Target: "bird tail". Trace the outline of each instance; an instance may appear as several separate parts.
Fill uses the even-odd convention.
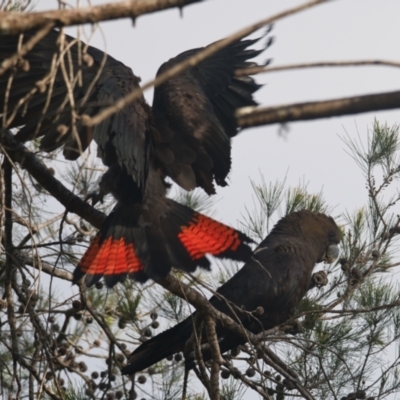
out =
[[[123,375],[131,375],[137,372],[142,371],[167,357],[175,354],[184,350],[185,343],[188,341],[191,336],[193,331],[193,325],[192,318],[189,317],[177,325],[163,332],[140,345],[128,358],[128,365],[121,369]]]
[[[74,272],[74,283],[84,276],[87,286],[93,285],[103,277],[107,286],[111,287],[128,276],[138,281],[143,282],[150,278],[155,280],[164,278],[170,271],[172,267],[188,272],[192,272],[199,266],[206,269],[210,269],[210,262],[206,256],[211,255],[221,258],[228,258],[240,261],[247,261],[252,253],[251,249],[248,244],[252,241],[244,234],[232,228],[172,200],[164,199],[161,205],[152,207],[119,203],[108,217],[77,266]]]
[[[128,359],[128,363],[121,371],[123,375],[132,375],[149,367],[159,362],[168,357],[185,350],[185,344],[191,338],[193,330],[193,322],[196,314],[192,315],[175,326],[161,333],[142,344],[132,352]],[[229,331],[223,334],[219,343],[221,354],[246,342],[247,340]],[[190,352],[185,360],[186,368],[190,369],[194,367],[195,363],[194,353]],[[207,346],[202,348],[202,357],[205,362],[212,358],[211,350]],[[206,343],[206,337],[203,331],[201,344]]]

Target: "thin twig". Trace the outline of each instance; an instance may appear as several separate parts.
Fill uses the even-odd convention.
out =
[[[47,23],[36,33],[23,45],[21,47],[17,52],[10,57],[6,59],[1,63],[0,68],[0,76],[6,72],[10,68],[17,64],[18,60],[22,59],[28,52],[32,50],[35,45],[43,38],[47,35],[54,26],[54,23]],[[1,26],[1,21],[0,24]]]
[[[315,68],[334,67],[345,67],[368,66],[380,66],[400,68],[400,62],[387,60],[356,60],[354,61],[331,61],[319,62],[303,63],[284,65],[271,67],[269,66],[258,66],[240,69],[235,71],[235,75],[239,77],[242,76],[253,75],[263,73],[270,73],[286,71],[290,70],[307,69]]]

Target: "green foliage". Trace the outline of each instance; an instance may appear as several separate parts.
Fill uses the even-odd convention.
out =
[[[307,192],[307,187],[303,185],[303,186],[295,188],[290,188],[287,190],[286,201],[286,206],[285,215],[293,212],[305,209],[313,212],[324,213],[328,213],[329,209],[325,202],[322,192],[315,194],[311,194]]]
[[[140,292],[138,293],[132,290],[129,284],[125,283],[124,285],[123,296],[120,300],[117,305],[117,311],[124,317],[128,320],[135,321],[137,318],[138,309],[142,296]]]
[[[194,190],[190,192],[184,191],[183,189],[177,188],[176,191],[176,195],[173,197],[176,201],[193,209],[200,213],[204,213],[210,216],[213,214],[214,208],[215,199],[209,196],[199,189]]]
[[[272,227],[272,223],[276,220],[276,214],[283,216],[289,213],[305,209],[314,212],[326,213],[329,214],[330,209],[324,200],[322,192],[316,194],[312,194],[307,191],[307,185],[303,184],[293,188],[285,188],[285,181],[266,184],[265,179],[261,174],[261,184],[251,181],[254,192],[256,196],[256,201],[254,206],[250,211],[246,206],[246,214],[244,218],[240,223],[248,235],[257,242],[261,241],[268,233]]]
[[[241,382],[237,380],[232,377],[231,376],[227,382],[222,384],[221,393],[221,399],[224,400],[241,400],[245,398],[246,386]]]

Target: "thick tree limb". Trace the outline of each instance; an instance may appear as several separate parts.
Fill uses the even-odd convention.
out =
[[[2,134],[2,143],[5,150],[12,160],[19,163],[23,169],[26,169],[36,181],[56,199],[70,212],[75,213],[89,222],[98,229],[100,227],[105,218],[104,214],[96,209],[79,197],[75,195],[53,176],[46,166],[31,152],[22,144],[16,141],[11,133],[7,131]]]
[[[94,23],[106,20],[112,20],[122,18],[130,18],[134,19],[142,15],[171,8],[177,7],[181,8],[186,5],[202,1],[203,0],[128,0],[130,1],[112,2],[104,5],[68,10],[57,10],[41,12],[26,12],[22,13],[18,12],[0,12],[0,34],[16,34],[31,30],[40,28],[50,23],[54,23],[54,25],[60,27],[88,23]]]
[[[248,108],[239,110],[237,114],[238,125],[243,128],[280,123],[286,123],[294,121],[311,120],[345,115],[349,115],[373,111],[387,110],[400,108],[400,91],[343,98],[331,100],[314,102],[299,103],[283,106],[259,108],[254,108],[250,112]]]

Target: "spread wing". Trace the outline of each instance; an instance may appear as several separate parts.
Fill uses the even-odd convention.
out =
[[[149,109],[143,98],[128,105],[122,110],[93,128],[85,127],[81,122],[81,116],[86,114],[92,116],[133,90],[139,87],[139,79],[133,74],[131,69],[96,48],[91,47],[76,39],[53,30],[37,43],[35,47],[13,67],[0,77],[0,110],[7,109],[1,120],[8,118],[7,128],[23,126],[16,136],[21,142],[41,137],[41,149],[48,151],[64,146],[64,154],[67,159],[76,159],[88,146],[94,136],[98,146],[99,154],[105,164],[109,166],[117,163],[126,170],[141,187],[146,176],[148,162],[147,157],[149,141],[148,128]],[[19,46],[27,42],[33,34],[29,33],[19,36],[0,36],[0,62],[8,58],[16,52]]]
[[[198,186],[202,187],[210,194],[215,192],[213,180],[219,185],[224,186],[231,164],[230,138],[236,135],[238,131],[235,116],[236,108],[256,105],[252,95],[259,87],[250,76],[235,77],[235,70],[253,65],[249,60],[266,49],[257,50],[247,49],[258,40],[246,40],[236,42],[216,53],[199,64],[186,70],[155,89],[152,111],[159,134],[155,139],[156,154],[164,166],[165,173],[186,190],[190,190]],[[158,71],[157,75],[198,53],[201,49],[193,49],[183,53],[163,64]]]
[[[163,168],[164,175],[168,175],[188,191],[200,185],[210,194],[215,192],[213,181],[223,186],[231,165],[230,140],[238,131],[235,118],[236,108],[255,105],[252,95],[259,87],[250,76],[235,77],[235,70],[253,65],[249,60],[264,50],[247,49],[258,40],[238,41],[219,51],[196,66],[186,70],[155,89],[152,113],[142,97],[93,128],[84,127],[81,117],[85,115],[92,116],[139,87],[139,80],[129,68],[98,49],[88,46],[81,41],[53,30],[35,45],[33,49],[0,77],[0,109],[5,110],[0,122],[7,118],[6,128],[23,127],[16,136],[21,142],[41,137],[41,149],[50,151],[63,146],[66,159],[76,159],[88,147],[93,137],[98,144],[99,154],[106,166],[121,166],[142,189],[147,175],[151,147],[154,151],[154,161]],[[22,35],[0,36],[0,62],[10,57],[33,36],[33,32]],[[158,75],[202,50],[194,49],[183,53],[163,64],[159,69]]]

